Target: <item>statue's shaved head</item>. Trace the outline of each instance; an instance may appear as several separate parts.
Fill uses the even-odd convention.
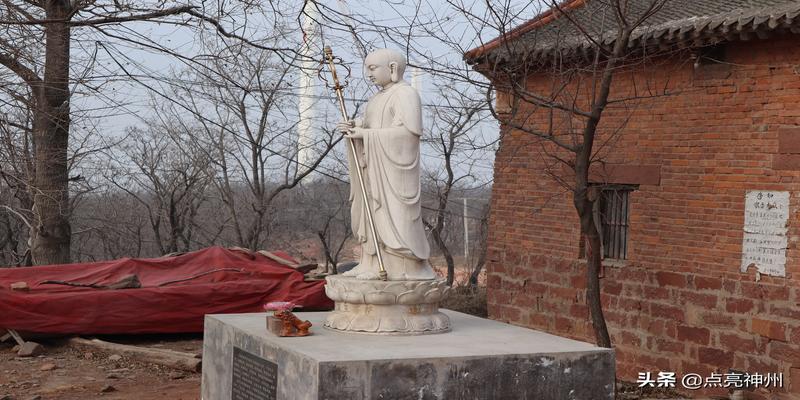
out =
[[[407,64],[406,59],[403,54],[395,50],[387,49],[378,49],[368,54],[365,60],[365,66],[374,65],[383,65],[388,66],[392,63],[396,63],[396,72],[398,79],[402,79],[403,74]]]

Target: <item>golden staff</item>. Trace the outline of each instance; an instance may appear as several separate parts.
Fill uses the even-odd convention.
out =
[[[354,139],[348,137],[349,146],[356,165],[356,175],[359,184],[368,222],[373,243],[375,247],[380,271],[379,271],[380,280],[387,281],[388,277],[383,260],[374,223],[373,216],[368,197],[361,170],[361,166],[356,149]],[[343,119],[348,121],[348,115],[346,111],[342,88],[339,82],[335,67],[333,54],[330,46],[325,46],[324,51],[325,57],[329,65],[331,72],[335,90]]]

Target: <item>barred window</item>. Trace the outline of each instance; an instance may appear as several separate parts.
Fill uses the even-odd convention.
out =
[[[630,194],[636,187],[627,185],[604,186],[595,208],[595,223],[599,221],[599,225],[604,258],[609,259],[624,260],[627,258],[629,217],[629,200]]]

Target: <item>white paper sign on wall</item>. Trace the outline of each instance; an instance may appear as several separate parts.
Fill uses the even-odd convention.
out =
[[[744,234],[743,239],[741,272],[745,272],[753,264],[761,274],[785,277],[785,271],[787,242],[787,225],[789,214],[789,192],[783,191],[747,191],[745,202]]]

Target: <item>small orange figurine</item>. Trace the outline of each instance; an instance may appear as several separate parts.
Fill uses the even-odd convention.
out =
[[[310,334],[309,329],[312,325],[309,321],[302,321],[293,314],[291,310],[298,306],[291,302],[271,302],[264,305],[265,310],[274,312],[273,316],[267,316],[267,329],[277,335],[283,337],[290,337],[307,336]]]

